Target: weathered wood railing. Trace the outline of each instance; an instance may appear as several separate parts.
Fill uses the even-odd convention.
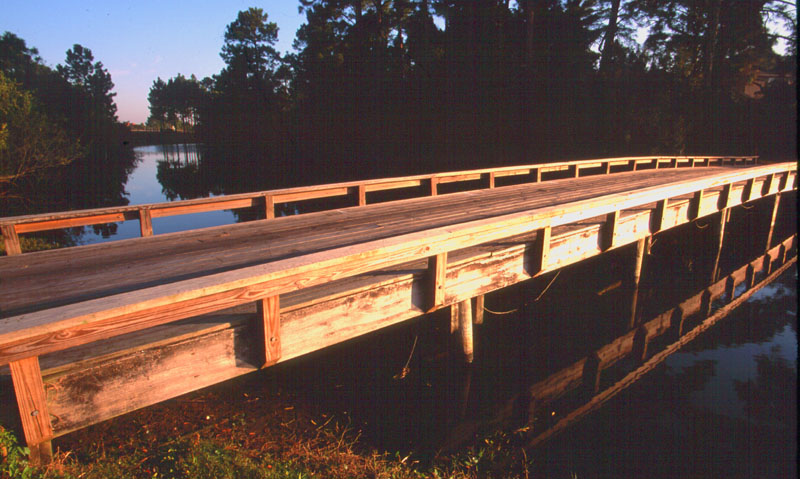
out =
[[[309,200],[348,196],[354,197],[354,205],[366,206],[368,193],[413,188],[423,188],[425,194],[437,195],[441,184],[479,181],[480,188],[494,188],[496,178],[528,176],[527,181],[536,182],[547,180],[549,174],[565,172],[574,177],[590,174],[607,174],[620,171],[631,171],[641,168],[669,168],[726,165],[750,165],[758,163],[758,156],[730,156],[664,157],[652,156],[570,161],[511,167],[503,167],[392,178],[367,180],[281,189],[180,201],[102,208],[0,218],[0,226],[7,254],[11,255],[23,253],[19,239],[20,234],[125,221],[139,221],[141,237],[154,235],[152,218],[243,208],[263,208],[266,219],[274,218],[276,205]]]
[[[27,443],[38,452],[55,434],[49,411],[38,357],[184,319],[245,304],[258,303],[257,323],[262,336],[255,368],[276,363],[429,311],[456,304],[465,306],[474,297],[633,242],[642,243],[653,234],[765,196],[774,196],[773,224],[782,192],[797,189],[797,166],[794,162],[723,170],[709,176],[527,210],[286,257],[267,262],[77,302],[0,318],[0,365],[10,364]],[[320,299],[299,298],[287,306],[282,300],[301,291],[401,265],[403,270],[326,294],[323,312],[314,303]],[[59,433],[133,409],[132,405],[118,409],[104,403],[105,413],[83,411],[84,418],[63,426]],[[249,371],[237,360],[233,366],[223,365],[214,378],[227,378]],[[408,273],[405,265],[428,262],[427,273]],[[346,319],[345,332],[335,331],[330,313]],[[166,398],[158,392],[134,404],[136,408]],[[204,380],[195,379],[174,395],[202,386]],[[616,160],[594,162],[595,167],[610,171]],[[462,334],[471,340],[471,328],[460,318]],[[771,247],[773,227],[769,228],[765,250]],[[388,298],[377,307],[375,294]],[[591,163],[574,163],[575,172]],[[601,221],[588,224],[575,224],[600,217]],[[370,306],[360,310],[351,306],[362,303]],[[144,244],[157,238],[136,239]]]

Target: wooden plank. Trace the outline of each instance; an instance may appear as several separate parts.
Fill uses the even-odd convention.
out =
[[[6,254],[10,256],[22,254],[20,241],[14,225],[4,225],[0,226],[2,233]]]
[[[31,460],[35,463],[48,463],[52,458],[52,453],[50,442],[53,436],[53,431],[46,401],[38,357],[30,357],[9,363],[16,398],[26,442],[31,452]]]
[[[235,209],[248,208],[258,206],[259,198],[247,198],[243,199],[234,199],[226,201],[219,201],[212,203],[206,203],[178,206],[155,206],[151,207],[151,215],[153,218],[160,217],[165,217],[188,214],[192,214],[230,209]]]
[[[21,223],[16,225],[16,230],[18,234],[28,233],[58,229],[109,223],[124,221],[127,219],[125,213],[110,213],[108,214],[102,214],[84,217],[48,220],[35,223]],[[138,213],[134,211],[128,214],[136,217],[138,220]]]
[[[274,203],[284,203],[314,199],[319,199],[340,196],[347,196],[349,188],[347,187],[332,187],[328,188],[310,191],[303,191],[292,193],[273,194]]]
[[[455,182],[474,181],[479,181],[482,177],[482,173],[468,173],[466,174],[441,174],[436,176],[437,180],[437,183],[442,184]]]
[[[267,367],[276,363],[281,358],[281,332],[280,305],[279,296],[271,296],[258,301],[258,317],[260,321],[261,342],[264,348],[264,355],[262,359],[262,367]]]
[[[406,188],[417,187],[421,186],[423,180],[417,179],[413,179],[411,180],[385,181],[378,183],[364,183],[365,192],[372,192]]]
[[[153,236],[153,231],[152,220],[150,210],[147,208],[143,208],[139,210],[140,232],[141,237]]]

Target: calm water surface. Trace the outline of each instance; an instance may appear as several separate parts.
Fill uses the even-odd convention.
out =
[[[156,145],[142,146],[133,148],[138,160],[137,168],[129,175],[125,188],[130,205],[135,205],[193,198],[199,196],[215,196],[208,192],[183,196],[184,192],[176,192],[162,185],[158,177],[159,163],[164,170],[166,165],[184,166],[196,163],[202,153],[200,145],[191,144],[187,145]],[[219,211],[152,219],[155,234],[168,233],[206,227],[235,223],[237,218],[230,210]],[[139,223],[135,221],[118,222],[116,233],[106,237],[93,232],[90,228],[86,228],[81,240],[82,244],[88,244],[140,237]]]

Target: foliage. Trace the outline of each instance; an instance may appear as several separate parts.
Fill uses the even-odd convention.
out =
[[[14,434],[0,426],[0,478],[19,479],[32,479],[41,477],[41,473],[29,465],[27,457],[30,453],[29,449],[18,444],[17,439]]]
[[[31,180],[46,174],[47,170],[69,164],[81,153],[76,141],[70,138],[64,130],[50,120],[41,110],[31,93],[23,90],[0,71],[0,198],[14,195],[13,189],[23,180]]]

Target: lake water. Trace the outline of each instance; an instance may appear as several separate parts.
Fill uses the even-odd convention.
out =
[[[541,449],[537,462],[542,474],[555,477],[794,477],[796,471],[797,303],[797,272],[793,267],[777,281],[761,290],[736,312],[677,353],[585,421],[561,434]],[[504,314],[487,314],[487,323],[476,329],[476,364],[466,371],[460,364],[449,334],[443,330],[447,319],[424,322],[419,320],[369,336],[355,348],[352,342],[295,362],[289,386],[326,411],[345,410],[363,425],[365,440],[384,450],[413,450],[423,457],[448,446],[456,447],[495,429],[511,429],[541,413],[520,399],[520,391],[576,360],[574,352],[591,347],[578,341],[564,342],[563,337],[614,338],[613,323],[614,300],[604,307],[533,303],[544,284],[511,288],[487,299],[487,308]],[[199,159],[198,146],[144,146],[135,149],[139,162],[125,186],[131,204],[151,203],[186,197],[158,180],[160,170],[181,173]],[[155,234],[233,223],[237,217],[229,210],[202,214],[153,219]],[[580,289],[613,277],[614,270],[591,273],[566,270],[547,295],[555,298],[596,294]],[[116,234],[106,238],[87,230],[80,242],[92,243],[140,236],[138,222],[118,223]],[[648,287],[657,292],[669,291],[681,300],[697,291],[665,274]],[[392,378],[408,357],[414,338],[418,338],[408,377],[401,381]],[[172,182],[201,197],[212,193],[186,187],[193,177],[189,174]],[[554,416],[573,399],[566,397],[550,407]]]
[[[158,175],[159,163],[164,164],[186,165],[198,161],[202,153],[200,145],[190,144],[188,145],[154,145],[135,147],[134,152],[137,157],[137,167],[129,176],[125,188],[130,205],[164,202],[179,199],[191,199],[180,197],[170,197],[166,188],[159,182]],[[235,223],[237,218],[230,210],[209,212],[152,219],[155,234],[160,234]],[[79,241],[83,244],[88,244],[140,237],[140,231],[138,221],[117,222],[116,234],[105,237],[87,228]],[[201,196],[215,196],[210,193],[204,192]]]

